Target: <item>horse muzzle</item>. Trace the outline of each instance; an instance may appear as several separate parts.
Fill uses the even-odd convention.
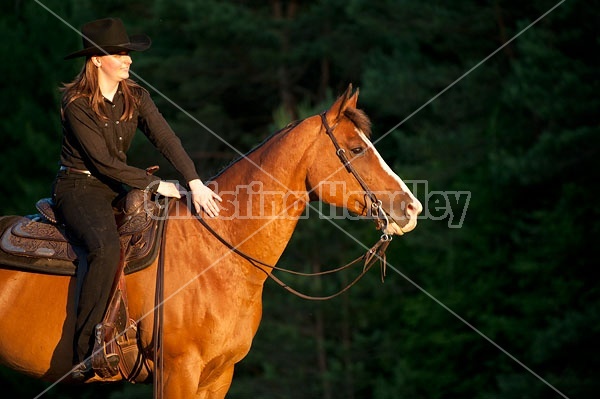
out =
[[[421,203],[415,197],[412,202],[406,205],[403,209],[404,211],[399,215],[389,212],[384,209],[382,209],[386,214],[389,221],[386,226],[383,226],[382,230],[385,234],[394,235],[402,235],[411,231],[416,227],[418,216],[422,211],[423,208]]]

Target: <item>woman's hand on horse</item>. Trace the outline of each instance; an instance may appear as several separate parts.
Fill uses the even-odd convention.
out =
[[[161,195],[166,197],[170,197],[181,198],[181,193],[180,195],[179,188],[174,183],[166,181],[160,181],[157,191],[157,193]]]
[[[198,178],[188,183],[192,194],[192,198],[195,209],[199,215],[202,209],[209,217],[217,217],[220,211],[220,207],[218,203],[222,201],[221,197],[218,195],[205,185]]]

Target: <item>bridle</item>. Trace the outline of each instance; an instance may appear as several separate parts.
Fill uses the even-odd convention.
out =
[[[382,202],[378,200],[374,192],[369,188],[367,184],[353,166],[349,160],[344,149],[340,145],[333,133],[333,129],[337,126],[335,124],[333,128],[329,126],[326,117],[326,111],[320,114],[323,125],[327,134],[333,143],[336,150],[336,154],[348,172],[352,174],[359,184],[365,193],[365,206],[367,209],[367,216],[373,217],[378,229],[385,232],[389,224],[389,220],[387,215],[382,206]],[[368,204],[370,201],[370,207]],[[391,236],[389,238],[391,241]]]
[[[347,157],[345,152],[333,134],[333,130],[337,125],[330,127],[323,111],[320,115],[325,131],[335,146],[336,154],[348,172],[353,175],[365,193],[365,206],[367,210],[367,216],[372,217],[375,221],[377,228],[384,232],[378,242],[369,249],[366,253],[345,265],[338,268],[316,273],[303,273],[267,264],[241,251],[216,232],[199,214],[194,215],[200,222],[213,236],[234,253],[243,258],[276,282],[283,288],[302,298],[312,300],[327,300],[338,296],[346,291],[359,281],[378,260],[381,267],[381,281],[385,278],[387,264],[385,251],[392,239],[392,235],[385,233],[389,223],[388,217],[382,206],[381,202],[353,166]],[[301,276],[320,276],[335,273],[348,268],[359,262],[363,262],[363,270],[354,280],[345,287],[332,295],[317,297],[304,294],[290,287],[265,269],[266,268]]]

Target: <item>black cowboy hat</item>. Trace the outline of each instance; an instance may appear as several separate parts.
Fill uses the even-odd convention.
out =
[[[118,53],[124,51],[143,51],[149,48],[151,44],[151,39],[147,36],[143,34],[128,36],[123,23],[119,18],[106,18],[87,23],[82,26],[81,31],[83,42],[83,49],[65,56],[65,59],[69,59],[84,56],[101,55]]]

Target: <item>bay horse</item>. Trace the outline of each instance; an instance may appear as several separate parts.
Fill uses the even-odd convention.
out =
[[[172,207],[165,230],[163,247],[164,291],[162,350],[164,397],[171,399],[223,399],[229,390],[235,366],[248,352],[261,319],[263,285],[272,269],[265,265],[275,265],[285,249],[299,219],[311,201],[320,200],[359,215],[366,215],[370,204],[365,189],[379,198],[387,222],[382,228],[385,234],[400,235],[414,229],[422,206],[399,177],[388,167],[369,140],[370,124],[365,114],[356,108],[358,93],[350,86],[326,112],[305,119],[272,135],[260,145],[219,173],[211,183],[223,199],[221,214],[217,219],[202,219],[214,232],[209,231],[186,206]],[[75,314],[75,278],[14,270],[2,267],[0,271],[0,362],[24,374],[49,381],[67,380],[72,364],[72,348]],[[126,276],[130,316],[137,320],[140,345],[145,351],[153,352],[153,318],[158,260],[147,268]],[[261,261],[260,268],[250,264],[240,253]]]

